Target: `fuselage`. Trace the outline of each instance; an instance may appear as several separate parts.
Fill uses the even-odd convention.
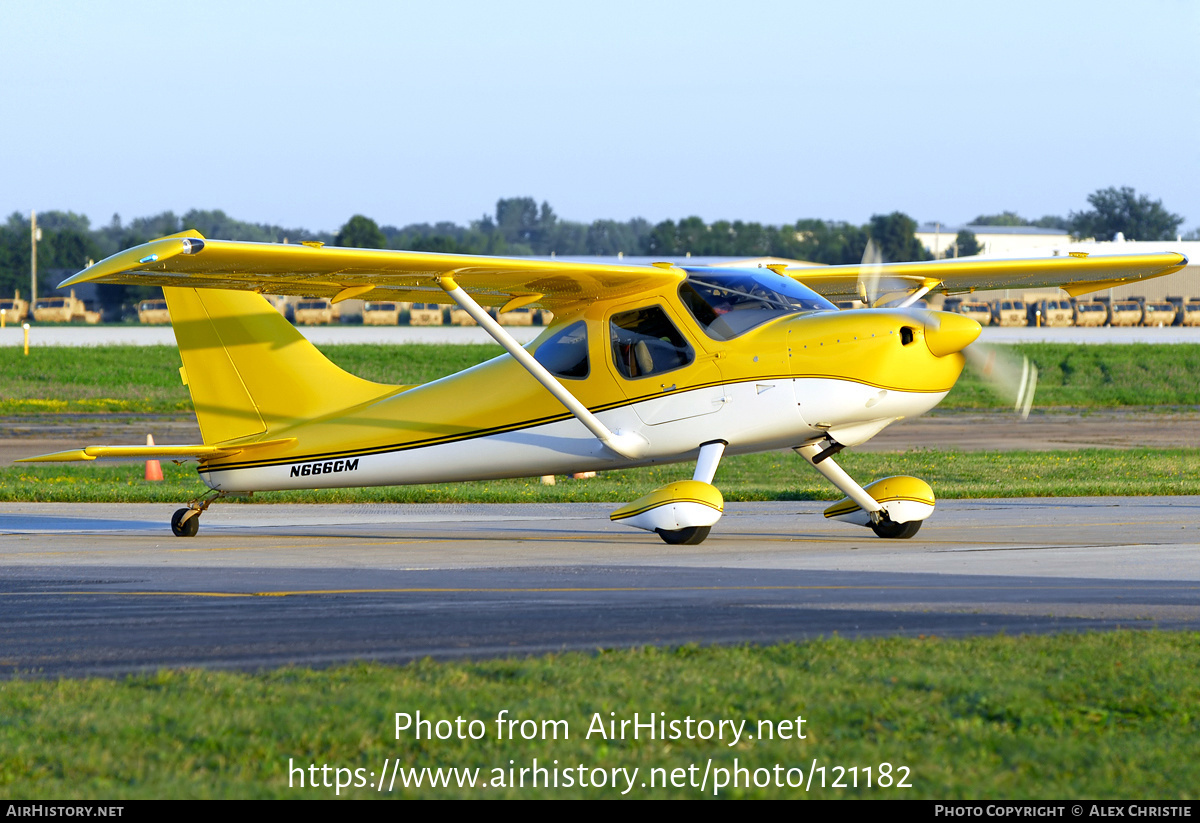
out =
[[[626,459],[606,448],[508,354],[431,383],[398,391],[376,400],[269,432],[280,445],[201,464],[200,475],[214,489],[234,491],[411,484],[558,474],[692,460],[703,443],[722,439],[733,454],[792,447],[824,436],[849,447],[865,441],[894,420],[924,413],[936,405],[954,385],[965,361],[959,352],[975,335],[957,315],[879,309],[859,311],[820,310],[786,314],[754,325],[755,317],[730,314],[713,324],[675,290],[624,301],[581,305],[563,313],[529,348],[577,398],[614,431],[637,432],[648,444],[640,458]]]

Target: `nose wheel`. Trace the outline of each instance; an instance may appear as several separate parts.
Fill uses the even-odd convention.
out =
[[[918,520],[902,523],[897,523],[889,519],[871,523],[871,527],[877,536],[887,539],[905,539],[913,537],[919,530],[923,521]]]
[[[673,545],[697,545],[704,541],[710,533],[711,527],[707,526],[699,526],[673,530],[655,529],[656,532],[665,543]]]

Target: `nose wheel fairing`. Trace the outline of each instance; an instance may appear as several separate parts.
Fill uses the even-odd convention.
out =
[[[909,476],[895,476],[878,480],[862,488],[874,499],[893,524],[905,524],[923,521],[933,513],[936,501],[931,487],[923,480]],[[863,526],[874,526],[879,518],[874,521],[869,513],[850,497],[846,497],[827,508],[824,513],[825,518],[841,520]]]
[[[899,476],[880,479],[864,487],[858,484],[831,457],[841,449],[835,441],[826,438],[804,444],[793,449],[847,496],[826,509],[825,517],[869,527],[880,537],[892,539],[912,537],[919,528],[919,524],[933,513],[936,501],[931,488],[925,481],[909,476]]]

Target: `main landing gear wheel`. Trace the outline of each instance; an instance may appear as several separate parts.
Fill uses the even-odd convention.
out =
[[[902,523],[896,523],[890,520],[870,524],[872,529],[880,538],[894,539],[905,539],[913,537],[919,531],[922,521],[918,520]]]
[[[193,516],[184,519],[186,515],[193,513],[193,510],[189,508],[183,508],[176,511],[171,518],[171,527],[175,536],[180,537],[192,537],[197,534],[199,526],[199,513],[194,513]]]
[[[674,545],[696,545],[704,541],[711,531],[711,526],[698,526],[675,530],[655,529],[656,532],[664,542]]]

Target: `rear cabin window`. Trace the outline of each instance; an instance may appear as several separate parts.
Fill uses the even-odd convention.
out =
[[[694,360],[694,351],[660,306],[652,306],[613,315],[610,321],[610,329],[614,362],[621,375],[630,379],[635,379],[667,372],[686,366]]]
[[[533,357],[552,374],[559,377],[580,379],[587,377],[590,371],[588,351],[587,323],[580,321],[566,327],[551,336],[538,347]]]

